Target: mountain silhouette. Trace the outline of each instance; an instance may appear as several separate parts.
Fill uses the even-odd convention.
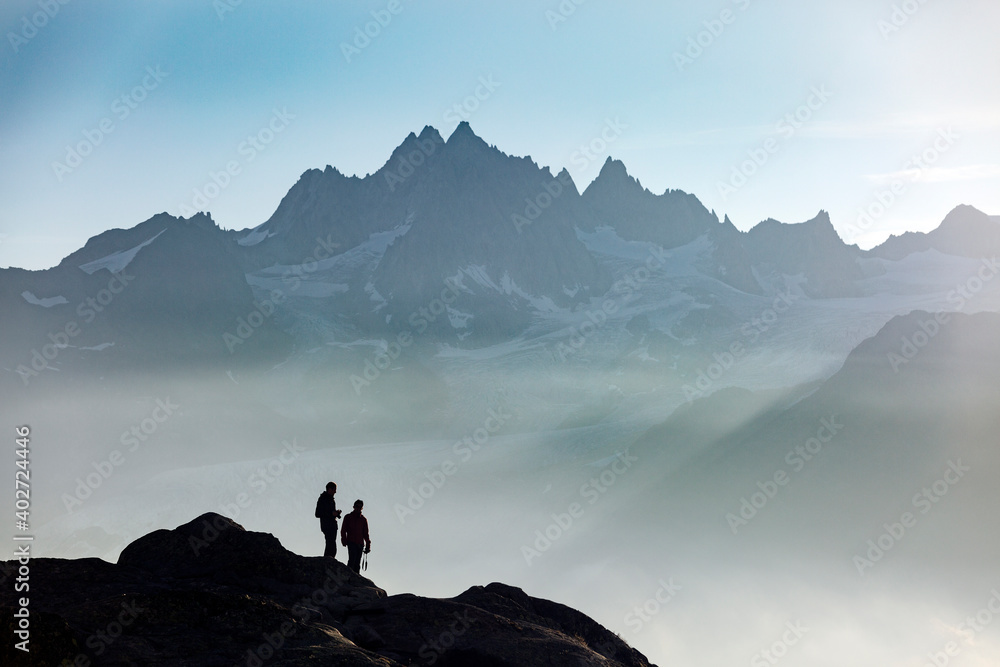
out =
[[[287,550],[271,534],[251,532],[220,514],[208,513],[172,530],[156,530],[128,545],[115,565],[98,559],[32,559],[31,653],[22,653],[7,641],[0,653],[4,665],[137,664],[226,665],[257,662],[286,665],[328,664],[388,667],[413,664],[522,666],[598,664],[627,667],[650,665],[641,654],[587,616],[561,604],[531,597],[517,588],[498,583],[474,587],[451,599],[426,598],[408,594],[391,595],[335,559],[299,556]],[[13,637],[15,600],[12,587],[6,586],[0,596],[2,624]]]

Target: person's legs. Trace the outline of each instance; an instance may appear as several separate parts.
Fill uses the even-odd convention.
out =
[[[360,574],[360,567],[363,550],[363,545],[359,544],[348,544],[347,546],[349,554],[348,565],[349,568],[356,573]]]
[[[325,546],[324,556],[326,557],[335,558],[337,550],[337,533],[324,533],[326,545]]]

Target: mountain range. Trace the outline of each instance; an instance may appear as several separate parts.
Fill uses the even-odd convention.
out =
[[[744,233],[683,191],[652,194],[611,157],[582,194],[567,170],[556,172],[490,146],[463,123],[446,141],[432,127],[407,136],[381,169],[360,179],[331,168],[306,171],[265,222],[239,231],[222,229],[204,212],[182,220],[162,212],[128,229],[107,230],[49,270],[0,269],[0,396],[11,424],[32,427],[32,512],[40,556],[117,559],[134,550],[135,539],[213,508],[306,554],[319,545],[310,502],[328,480],[337,480],[346,498],[364,498],[375,531],[388,542],[379,565],[394,588],[426,593],[487,581],[508,581],[586,610],[609,629],[631,630],[647,655],[685,656],[682,664],[727,664],[750,657],[763,644],[740,624],[800,611],[816,621],[816,643],[859,603],[891,601],[897,626],[875,615],[852,627],[871,644],[920,641],[956,609],[974,608],[998,550],[983,518],[995,503],[996,341],[1000,308],[1000,219],[958,205],[933,232],[904,234],[866,252],[842,241],[826,211],[794,225],[768,219]],[[459,595],[448,604],[487,598],[515,622],[545,606],[498,584]],[[118,577],[127,567],[52,564],[46,577]],[[710,629],[713,640],[692,643],[707,654],[686,655],[676,633]],[[788,569],[819,591],[804,608],[787,583]],[[893,543],[905,511],[917,522],[889,556],[877,545]],[[673,572],[684,588],[668,606],[656,596]],[[937,609],[930,626],[908,595]],[[634,627],[645,600],[661,612]],[[835,632],[836,651],[813,648],[814,655],[846,655]],[[53,617],[58,636],[73,639]]]
[[[748,296],[773,296],[791,284],[809,299],[845,298],[866,295],[864,280],[883,269],[873,259],[899,261],[915,253],[932,251],[964,257],[991,257],[1000,246],[1000,223],[968,206],[957,207],[933,233],[896,236],[868,253],[842,242],[825,212],[797,225],[766,220],[744,233],[709,211],[692,195],[672,190],[656,196],[630,177],[622,163],[609,158],[595,181],[581,195],[566,170],[554,175],[528,158],[512,157],[483,142],[464,121],[446,142],[433,127],[408,136],[380,170],[364,178],[348,177],[331,167],[305,172],[266,222],[242,232],[221,230],[206,213],[184,220],[160,213],[128,230],[110,230],[95,237],[55,267],[42,271],[0,269],[0,306],[7,320],[0,357],[4,385],[23,387],[45,374],[182,366],[190,364],[234,370],[277,363],[313,344],[391,337],[404,330],[461,347],[481,347],[529,334],[540,313],[572,312],[608,296],[615,268],[601,255],[613,247],[685,249],[696,277]],[[108,284],[117,270],[130,277],[126,289],[109,295]],[[59,333],[74,320],[80,329],[67,344]]]

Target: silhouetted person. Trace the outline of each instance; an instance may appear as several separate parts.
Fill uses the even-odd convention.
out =
[[[348,548],[348,567],[356,573],[360,573],[360,568],[362,553],[369,553],[371,548],[367,518],[362,515],[363,501],[359,499],[355,501],[353,511],[344,517],[341,530],[341,536],[342,544]]]
[[[317,501],[315,512],[315,516],[320,519],[321,530],[325,537],[325,546],[324,557],[335,558],[337,549],[337,535],[338,529],[337,520],[341,515],[341,511],[337,510],[334,496],[338,486],[333,482],[329,482],[326,486],[326,491],[320,495]]]

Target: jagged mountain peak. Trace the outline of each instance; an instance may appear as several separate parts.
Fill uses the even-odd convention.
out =
[[[462,121],[456,128],[446,141],[442,154],[469,160],[478,160],[486,156],[506,156],[495,147],[488,144],[472,130],[471,125],[466,121]]]
[[[596,179],[588,187],[585,193],[592,196],[597,194],[615,191],[619,192],[634,191],[646,191],[638,180],[631,176],[623,162],[609,156],[606,160]]]
[[[311,188],[322,187],[324,184],[348,179],[347,176],[331,165],[326,165],[325,169],[312,168],[307,170],[301,174],[296,182],[289,191],[289,194],[299,188]]]
[[[219,230],[218,224],[217,224],[212,217],[210,212],[199,212],[186,219],[182,218],[176,220],[182,222],[201,228],[211,230]],[[166,215],[170,218],[169,214],[164,213],[160,215]]]
[[[407,164],[413,167],[420,166],[435,153],[445,142],[435,128],[426,125],[419,135],[411,131],[393,152],[384,166],[378,173],[382,173],[386,170],[397,172],[402,164]]]
[[[444,143],[444,141],[438,130],[432,126],[428,125],[423,128],[423,129],[418,137],[419,140],[430,140],[436,143]]]
[[[574,196],[579,196],[579,191],[569,171],[565,167],[557,174],[556,179],[562,183],[569,184],[568,186],[571,190]]]
[[[337,177],[344,178],[345,176],[339,169],[328,164],[323,171],[322,174],[327,177]]]
[[[443,156],[447,155],[445,162],[459,165],[459,169],[463,171],[471,167],[480,166],[485,156],[503,156],[500,151],[490,146],[474,133],[468,122],[462,121],[446,141],[437,129],[429,125],[424,127],[418,135],[411,131],[392,154],[376,175],[390,186],[390,191],[394,192],[397,186],[409,181],[409,176],[417,170],[427,171],[425,165],[440,164]]]
[[[175,216],[167,212],[163,212],[156,214],[140,225],[149,224],[157,224],[178,225],[185,224],[207,229],[218,230],[218,225],[214,220],[210,212],[199,211],[186,218],[179,216]]]
[[[466,121],[461,121],[448,139],[448,143],[455,141],[464,141],[474,139],[481,141],[483,140],[477,136],[472,129],[470,123]]]
[[[825,210],[821,209],[817,214],[810,222],[814,222],[818,224],[823,224],[828,225],[832,227],[832,223],[830,219],[829,213]]]

